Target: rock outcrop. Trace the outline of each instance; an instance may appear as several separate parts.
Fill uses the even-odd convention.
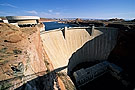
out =
[[[43,50],[42,42],[40,36],[40,28],[39,26],[26,28],[19,28],[13,25],[8,24],[0,23],[0,89],[22,89],[29,90],[27,89],[34,90],[50,90],[54,89],[56,90],[63,89],[63,90],[67,87],[65,87],[63,81],[61,80],[59,75],[53,69],[53,67],[44,49]],[[69,77],[65,75],[64,77]]]

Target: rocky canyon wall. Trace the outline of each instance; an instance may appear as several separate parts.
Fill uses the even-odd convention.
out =
[[[65,74],[61,76],[61,74],[58,75],[58,73],[54,71],[54,69],[50,60],[47,54],[43,48],[42,42],[40,36],[40,26],[25,28],[19,28],[13,25],[0,23],[0,89],[7,89],[14,90],[12,89],[23,90],[51,90],[56,89],[54,90],[61,89],[65,89],[69,87],[72,85],[70,84],[68,84],[70,81],[70,77],[69,79]],[[68,78],[67,85],[69,86],[65,88],[64,83],[66,83],[62,81],[61,77],[64,78]]]

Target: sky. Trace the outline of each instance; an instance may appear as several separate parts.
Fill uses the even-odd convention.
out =
[[[45,18],[81,18],[98,19],[107,19],[114,18],[131,19],[135,19],[135,0],[0,0],[0,16],[25,16],[23,15],[32,16],[37,16]]]

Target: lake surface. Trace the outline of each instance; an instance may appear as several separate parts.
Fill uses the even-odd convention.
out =
[[[54,22],[45,22],[42,24],[45,24],[45,30],[48,31],[53,29],[57,29],[67,27],[72,27],[72,25],[62,23]]]

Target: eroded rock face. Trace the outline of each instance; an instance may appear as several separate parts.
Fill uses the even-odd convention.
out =
[[[45,58],[43,50],[41,41],[39,36],[39,32],[35,27],[31,28],[23,28],[21,29],[15,26],[7,24],[0,24],[0,38],[1,36],[0,43],[0,68],[1,66],[0,75],[0,81],[5,80],[6,80],[21,76],[21,77],[25,76],[30,75],[44,71],[44,73],[47,69],[44,60],[45,62]],[[14,88],[16,88],[15,86]]]
[[[39,27],[21,28],[19,28],[15,26],[7,24],[0,23],[0,89],[23,89],[27,90],[28,89],[41,90],[56,89],[58,90],[63,88],[63,90],[66,89],[63,87],[65,87],[61,80],[57,78],[59,76],[53,71],[53,67],[45,51],[42,46],[42,42],[40,38],[40,32]]]

